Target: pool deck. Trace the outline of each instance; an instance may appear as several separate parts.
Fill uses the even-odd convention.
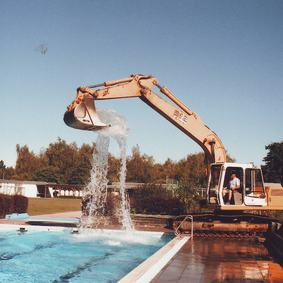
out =
[[[195,283],[210,283],[231,282],[236,283],[240,282],[255,283],[276,283],[283,282],[283,273],[282,262],[276,261],[270,256],[266,247],[262,243],[257,243],[242,239],[199,238],[188,241],[170,261],[151,282],[154,283],[171,283],[175,282],[182,283],[188,282]]]
[[[186,240],[184,245],[178,250],[174,256],[169,259],[167,264],[156,274],[154,278],[146,282],[157,283],[182,283],[186,282],[197,283],[212,283],[229,282],[236,283],[240,282],[247,283],[275,283],[283,282],[283,264],[279,259],[275,259],[271,257],[267,249],[263,244],[250,241],[243,239],[236,239],[232,238],[224,239],[202,237]],[[54,218],[54,221],[59,218],[72,219],[81,219],[81,211],[75,212],[71,212],[41,215],[37,217]],[[157,227],[155,230],[151,227],[136,227],[136,230],[142,231],[167,232],[173,232],[171,229]],[[25,222],[17,220],[0,220],[0,224],[28,225]],[[143,282],[135,280],[122,281],[125,282]]]
[[[73,211],[71,212],[67,212],[51,214],[37,215],[34,217],[45,218],[54,218],[54,220],[61,218],[70,219],[80,219],[82,215],[82,212],[80,211]],[[24,222],[19,219],[20,220],[12,220],[0,219],[0,223],[5,223],[6,225],[9,221],[10,224],[12,224],[15,222],[22,222],[20,223]]]
[[[27,221],[23,219],[9,219],[11,220],[4,219],[0,219],[0,224],[19,225],[33,225],[44,226],[48,225],[50,226],[73,227],[77,227],[77,225],[82,216],[82,211],[74,211],[72,212],[67,212],[51,214],[38,215],[29,217],[32,218]],[[175,233],[172,229],[164,227],[166,225],[155,225],[157,226],[151,225],[143,225],[135,224],[135,229],[138,231],[162,232],[165,233]],[[109,225],[103,225],[96,228],[103,229],[120,230],[122,226],[117,223],[113,223]]]

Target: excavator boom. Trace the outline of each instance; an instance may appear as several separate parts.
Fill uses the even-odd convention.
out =
[[[205,125],[203,123],[197,114],[192,111],[180,101],[165,87],[161,87],[158,83],[157,79],[151,76],[133,75],[128,78],[120,80],[105,82],[101,84],[88,87],[80,86],[77,90],[77,94],[75,100],[68,106],[68,110],[65,112],[64,119],[65,123],[69,126],[77,129],[88,130],[97,130],[109,126],[100,121],[95,109],[94,100],[116,99],[123,98],[139,97],[144,102],[160,114],[187,135],[201,146],[205,153],[210,163],[224,163],[226,160],[226,154],[224,146],[218,136]],[[150,89],[155,86],[159,88],[160,92],[167,96],[175,105],[170,103],[155,92]],[[94,89],[98,87],[103,87],[105,88]]]
[[[283,210],[282,201],[282,194],[283,188],[270,186],[265,188],[261,170],[255,167],[251,164],[233,163],[226,163],[226,153],[223,144],[216,134],[205,125],[196,113],[192,111],[180,101],[165,87],[161,87],[158,83],[157,79],[151,76],[133,75],[125,79],[105,82],[101,84],[87,87],[81,85],[77,90],[77,94],[75,99],[69,106],[64,116],[64,120],[67,125],[76,129],[95,131],[110,126],[100,121],[96,111],[94,100],[114,99],[138,97],[201,146],[205,153],[210,166],[210,173],[208,178],[207,195],[207,206],[212,209],[219,210],[239,211],[246,210]],[[233,188],[230,182],[233,178],[233,176],[238,178],[239,187]],[[151,89],[155,86],[159,88],[160,92],[167,97],[167,101]]]

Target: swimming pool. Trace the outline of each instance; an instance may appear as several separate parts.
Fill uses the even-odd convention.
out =
[[[27,283],[32,282],[36,283],[51,282],[55,283],[64,282],[85,282],[117,282],[124,276],[167,243],[173,239],[173,235],[168,235],[161,233],[152,233],[142,232],[126,233],[121,231],[99,230],[79,231],[79,233],[72,233],[73,229],[63,229],[58,227],[46,228],[44,232],[38,228],[26,226],[27,232],[22,232],[14,227],[8,229],[1,225],[0,238],[0,282]]]

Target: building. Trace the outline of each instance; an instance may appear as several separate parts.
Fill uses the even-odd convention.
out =
[[[65,184],[61,185],[54,183],[50,183],[39,181],[24,181],[10,180],[0,179],[0,194],[13,195],[17,194],[22,195],[28,197],[42,197],[46,198],[55,197],[82,197],[85,186],[83,185],[75,185]],[[119,194],[120,190],[120,182],[114,182],[107,186],[108,192],[114,194]],[[131,197],[133,191],[144,184],[140,183],[125,183],[125,188]],[[169,188],[164,184],[162,187],[169,190],[173,188]]]
[[[76,185],[58,185],[53,183],[49,183],[38,181],[26,181],[8,180],[0,179],[0,194],[13,195],[17,194],[22,195],[28,197],[45,197],[66,196],[70,196],[81,197],[84,186]]]

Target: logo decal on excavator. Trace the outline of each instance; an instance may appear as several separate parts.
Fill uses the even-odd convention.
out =
[[[186,124],[186,123],[188,119],[189,118],[180,111],[176,110],[175,110],[173,115],[173,119],[174,118],[178,121],[184,124]]]

